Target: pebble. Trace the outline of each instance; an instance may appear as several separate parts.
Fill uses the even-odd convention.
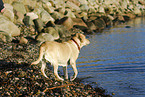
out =
[[[6,76],[10,73],[12,73],[12,71],[7,71],[5,72]]]
[[[26,38],[22,37],[21,36],[19,43],[22,44],[27,44],[28,42],[28,40]]]

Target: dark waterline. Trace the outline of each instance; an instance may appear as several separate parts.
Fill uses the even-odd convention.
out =
[[[125,24],[122,24],[112,28],[108,30],[104,30],[103,33],[98,34],[89,36],[89,40],[91,41],[91,44],[81,49],[81,53],[77,61],[78,72],[79,71],[78,77],[84,79],[83,82],[95,85],[96,81],[100,88],[101,87],[105,89],[110,93],[115,93],[114,97],[145,97],[145,18],[137,18],[137,19],[130,21]]]

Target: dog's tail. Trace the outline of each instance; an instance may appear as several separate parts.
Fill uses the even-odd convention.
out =
[[[40,47],[39,54],[39,58],[35,61],[31,63],[31,65],[36,64],[37,64],[42,60],[45,49],[44,45],[45,46],[44,42]]]

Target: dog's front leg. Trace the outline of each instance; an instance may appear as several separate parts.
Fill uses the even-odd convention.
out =
[[[73,81],[77,76],[78,72],[76,67],[76,63],[75,62],[71,64],[72,67],[74,71],[74,73],[73,78],[69,81]]]
[[[58,65],[56,63],[54,66],[54,74],[58,80],[64,81],[65,80],[61,78],[58,74]]]
[[[44,71],[46,66],[46,64],[43,60],[42,62],[42,65],[41,70],[42,74],[47,78],[48,78]]]
[[[65,66],[64,65],[63,70],[65,77],[65,79],[68,79],[68,75],[67,66]]]

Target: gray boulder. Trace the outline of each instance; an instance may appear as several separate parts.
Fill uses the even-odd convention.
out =
[[[87,26],[83,20],[78,18],[72,18],[73,24],[73,25],[83,27],[83,28],[87,28]]]
[[[68,28],[66,29],[70,29],[73,28],[73,24],[74,26],[73,21],[70,17],[65,17],[61,19],[55,24],[57,24],[62,25],[66,27]]]
[[[63,18],[65,16],[63,14],[56,11],[52,12],[54,13],[51,13],[52,18],[56,19],[55,20]]]
[[[73,11],[80,11],[80,10],[79,6],[78,6],[72,2],[68,1],[66,3],[66,7],[68,7]]]
[[[5,4],[5,9],[3,15],[9,19],[10,21],[14,22],[14,17],[13,6],[9,4]]]
[[[6,32],[2,31],[0,31],[0,43],[1,41],[4,42],[11,42],[12,40],[12,38],[10,34]]]
[[[65,12],[65,16],[72,18],[76,18],[75,14],[73,13],[75,12],[70,11],[72,10],[67,8]]]
[[[47,33],[40,33],[36,38],[36,40],[41,42],[50,41],[54,41],[54,39],[52,35]]]
[[[40,14],[41,20],[45,23],[49,22],[50,21],[54,22],[55,21],[47,11],[43,10]]]
[[[38,18],[38,15],[33,12],[29,12],[25,15],[28,16],[30,16],[30,19],[33,20]]]
[[[35,27],[38,31],[39,32],[41,32],[44,27],[44,24],[42,20],[38,18],[33,20]]]
[[[8,33],[12,35],[10,36],[19,36],[20,34],[20,30],[14,23],[10,21],[5,17],[1,15],[0,16],[0,30]]]
[[[93,22],[96,26],[97,30],[101,30],[105,28],[106,27],[106,23],[105,22],[102,18],[99,18],[93,21]]]
[[[67,29],[68,28],[62,25],[55,25],[55,27],[54,27],[57,32],[59,33],[60,39],[67,38],[65,37],[70,37],[71,36],[71,32]]]
[[[88,5],[86,4],[82,4],[80,7],[81,10],[84,11],[88,11],[89,9]]]
[[[15,13],[15,17],[14,22],[15,24],[19,23],[23,24],[24,14],[22,14],[22,13],[15,10],[14,13]]]
[[[52,35],[55,40],[58,39],[59,39],[59,35],[57,30],[53,27],[46,27],[48,28],[44,28],[44,32]]]
[[[50,2],[44,2],[42,5],[45,10],[49,13],[53,13],[54,12],[54,8]]]
[[[15,10],[22,13],[23,14],[27,13],[26,12],[26,10],[24,4],[20,2],[13,2],[12,5],[14,9]]]

